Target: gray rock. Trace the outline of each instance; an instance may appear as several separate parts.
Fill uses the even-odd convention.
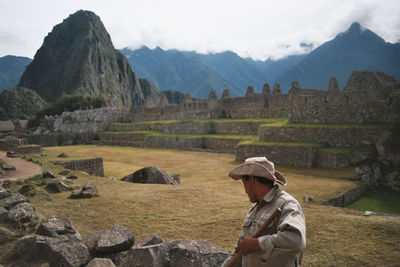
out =
[[[24,224],[22,223],[33,222],[36,218],[35,207],[30,203],[25,202],[23,203],[18,204],[9,210],[8,217],[9,221],[15,223]]]
[[[8,229],[3,227],[0,227],[0,245],[4,244],[8,242],[12,239],[15,238],[16,234]]]
[[[10,210],[13,207],[20,203],[29,202],[30,202],[26,197],[18,193],[11,193],[11,195],[10,196],[0,200],[0,207],[4,207],[6,210]]]
[[[60,238],[61,236],[65,236],[69,239],[73,239],[81,241],[82,239],[81,235],[79,233],[68,219],[59,219],[55,217],[50,217],[47,221],[41,224],[36,232],[37,235],[39,235],[56,238]]]
[[[110,260],[112,259],[104,258],[94,258],[85,266],[88,267],[115,267],[114,263]]]
[[[54,174],[49,171],[47,171],[43,173],[43,178],[57,178]]]
[[[164,243],[164,240],[160,237],[157,235],[152,235],[154,236],[147,237],[141,240],[137,243],[136,242],[135,247],[142,247],[152,245],[161,244],[159,243]]]
[[[304,197],[303,195],[303,200],[306,202],[312,201],[314,198],[313,196],[309,195],[305,195]]]
[[[16,170],[15,166],[9,165],[7,164],[3,164],[3,170],[7,171],[11,171]]]
[[[58,179],[54,181],[47,184],[45,188],[49,191],[55,193],[63,192],[65,191],[69,191],[72,189],[62,181]]]
[[[35,235],[35,244],[34,246],[36,251],[40,251],[41,257],[50,264],[50,267],[62,266],[69,267],[78,267],[86,265],[91,259],[90,253],[88,248],[81,242],[74,239],[68,239],[67,237],[59,238],[55,238],[39,235]]]
[[[400,172],[398,171],[393,171],[385,176],[386,184],[396,191],[400,191]]]
[[[179,243],[170,250],[170,266],[181,267],[187,266],[196,267],[221,266],[222,264],[229,255],[228,251],[222,248],[216,246],[205,241],[199,240],[193,240],[182,243]]]
[[[355,167],[354,170],[355,173],[359,176],[361,176],[365,173],[363,169],[359,167]]]
[[[70,198],[90,198],[97,197],[99,196],[99,192],[97,188],[94,184],[90,183],[87,183],[83,185],[83,186],[76,189],[71,193]]]
[[[116,253],[129,250],[133,246],[134,242],[134,234],[128,229],[124,226],[119,224],[115,224],[115,225],[103,231],[96,232],[90,233],[86,236],[83,242],[89,249],[91,253],[95,255],[100,254],[105,254]]]
[[[178,183],[171,177],[168,174],[158,167],[153,166],[151,167],[146,167],[136,171],[134,173],[124,177],[121,180],[134,183],[157,184],[165,184],[176,185],[180,184]]]
[[[174,247],[182,241],[177,240],[175,241],[169,242],[153,245],[142,247],[132,247],[127,254],[122,263],[121,267],[144,267],[142,266],[151,267],[157,267],[174,266],[169,263],[169,252],[173,246]]]
[[[8,221],[8,215],[9,211],[4,208],[5,207],[0,207],[0,221]]]
[[[5,187],[0,186],[0,200],[11,196],[12,194],[13,193],[9,190],[4,188]]]

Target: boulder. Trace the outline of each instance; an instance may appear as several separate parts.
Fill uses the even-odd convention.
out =
[[[107,258],[94,258],[85,266],[88,267],[115,267],[114,263],[111,260]]]
[[[8,229],[3,227],[0,227],[0,245],[4,244],[8,242],[12,239],[15,238],[16,234]]]
[[[228,251],[222,248],[216,246],[205,241],[199,240],[191,240],[183,243],[179,243],[170,250],[170,266],[182,267],[187,266],[205,267],[212,266],[221,266],[225,260],[229,255]]]
[[[141,240],[137,243],[136,242],[135,247],[142,247],[152,245],[161,244],[159,243],[164,243],[164,240],[160,237],[157,235],[152,235],[154,236],[147,237]]]
[[[48,171],[47,171],[43,173],[43,178],[49,178],[54,179],[52,178],[57,178],[52,172]]]
[[[35,235],[35,251],[40,251],[41,258],[49,263],[51,267],[53,266],[78,267],[86,265],[91,259],[90,253],[88,248],[81,242],[75,239],[69,239],[65,236],[58,238],[47,237],[47,236]]]
[[[1,200],[10,196],[11,196],[12,192],[10,190],[6,189],[0,185],[0,200]]]
[[[121,180],[134,183],[156,184],[163,184],[178,185],[178,183],[171,177],[168,174],[158,167],[153,166],[151,167],[146,167],[136,171],[133,173],[129,175],[122,178]]]
[[[12,171],[16,170],[15,166],[10,165],[6,164],[3,164],[3,170],[6,171]]]
[[[51,192],[52,193],[58,193],[66,191],[70,191],[71,189],[69,186],[59,179],[56,180],[51,182],[46,185],[45,189]]]
[[[20,156],[15,152],[11,151],[7,151],[6,156],[8,157],[15,158]]]
[[[174,266],[169,263],[169,251],[181,241],[177,240],[174,241],[153,245],[141,247],[132,247],[127,254],[122,263],[121,267],[144,267],[142,266],[151,267],[155,267]],[[190,264],[186,266],[191,266]]]
[[[50,237],[56,238],[60,238],[61,236],[65,236],[69,239],[73,239],[81,241],[82,239],[81,235],[79,233],[68,219],[59,219],[55,217],[50,217],[47,221],[41,224],[36,232],[36,235],[40,235]]]
[[[34,185],[30,184],[26,184],[21,188],[17,191],[21,194],[27,197],[32,197],[36,195],[37,195],[38,191],[37,187]]]
[[[73,199],[80,198],[88,198],[99,197],[99,192],[97,188],[94,184],[90,183],[86,183],[81,187],[78,188],[72,192],[69,198],[75,198]]]
[[[15,206],[9,210],[8,216],[8,220],[14,223],[23,224],[23,223],[32,222],[36,219],[35,207],[30,203],[24,202],[25,203],[20,203]]]
[[[30,202],[26,197],[18,193],[11,193],[11,195],[5,198],[1,199],[0,200],[0,207],[2,207],[6,209],[6,210],[10,210],[10,209],[18,204],[26,202]]]
[[[115,224],[115,225],[103,231],[96,232],[90,233],[84,238],[83,242],[89,249],[92,255],[116,253],[129,250],[133,246],[134,242],[134,234],[128,229],[124,226],[119,224]]]

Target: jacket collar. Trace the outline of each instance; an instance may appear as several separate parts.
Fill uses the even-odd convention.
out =
[[[274,198],[279,189],[279,186],[278,185],[274,185],[270,190],[263,198],[264,201],[268,203],[271,202]]]

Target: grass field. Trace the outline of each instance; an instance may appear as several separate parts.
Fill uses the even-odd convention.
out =
[[[234,161],[234,155],[174,150],[124,147],[98,146],[85,146],[45,147],[44,151],[48,156],[44,158],[46,167],[56,173],[63,169],[59,166],[50,165],[47,161],[58,159],[57,155],[63,152],[71,159],[98,157],[103,157],[106,177],[116,177],[117,180],[101,177],[96,177],[75,172],[80,178],[74,183],[94,182],[100,191],[100,198],[78,200],[68,199],[69,193],[52,194],[50,201],[37,196],[31,199],[37,210],[46,217],[54,215],[61,218],[69,218],[84,237],[89,232],[102,230],[116,223],[120,223],[126,226],[135,234],[136,240],[152,235],[157,234],[167,241],[179,239],[184,240],[201,239],[225,248],[229,250],[233,249],[244,218],[251,205],[244,192],[240,181],[232,181],[227,175],[230,169],[240,163]],[[365,217],[361,211],[319,205],[318,203],[341,194],[357,185],[356,176],[351,169],[334,170],[297,168],[285,166],[276,166],[288,179],[288,186],[284,189],[299,200],[304,210],[307,226],[307,245],[302,266],[400,266],[400,219],[377,217]],[[119,181],[119,179],[145,166],[158,166],[170,174],[180,174],[181,186],[136,184]],[[314,195],[314,201],[307,203],[302,201],[303,195]]]

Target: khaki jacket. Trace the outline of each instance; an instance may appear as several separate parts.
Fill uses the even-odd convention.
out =
[[[265,196],[261,201],[250,209],[243,224],[243,228],[239,236],[238,243],[246,236],[252,236],[258,230],[274,211],[278,206],[282,210],[280,216],[274,219],[271,223],[262,233],[258,239],[259,245],[263,249],[242,257],[242,267],[264,267],[268,266],[279,267],[292,267],[301,265],[302,256],[306,243],[306,236],[305,217],[298,201],[275,185]],[[229,260],[228,258],[222,266],[226,265]]]

